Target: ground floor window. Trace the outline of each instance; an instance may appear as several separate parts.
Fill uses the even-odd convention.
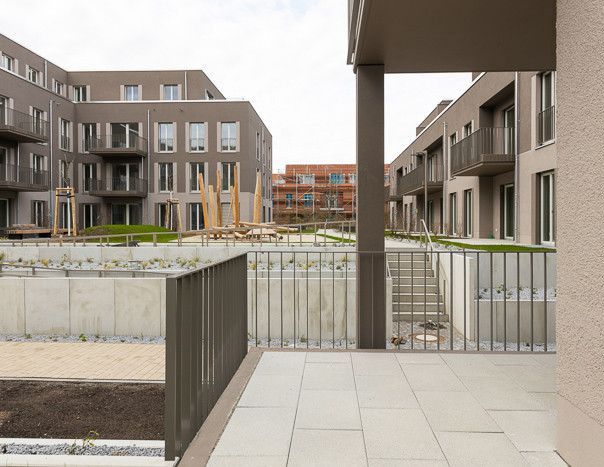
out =
[[[450,218],[449,220],[450,224],[450,231],[453,236],[457,235],[458,230],[457,225],[458,221],[457,208],[457,198],[456,193],[450,193],[449,198],[450,212],[449,210]]]
[[[201,203],[190,203],[189,208],[190,230],[204,230],[204,222],[203,211]],[[164,210],[166,205],[164,203]]]
[[[427,227],[430,232],[433,232],[434,222],[433,223],[434,211],[434,204],[433,200],[429,200],[427,204]]]
[[[293,200],[293,194],[289,193],[287,194],[286,195],[286,208],[292,208]]]
[[[510,184],[504,186],[503,190],[504,196],[503,209],[504,207],[503,217],[504,223],[503,227],[504,233],[504,238],[512,240],[514,239],[515,217],[515,202],[514,185]]]
[[[159,203],[158,206],[158,222],[159,226],[167,228],[169,227],[167,224],[166,218],[167,214],[167,204],[165,203]]]
[[[555,213],[554,184],[554,174],[550,172],[548,173],[541,174],[540,179],[540,233],[541,243],[548,244],[553,244],[555,240],[554,227],[555,229],[555,221],[554,217]]]
[[[111,206],[111,223],[119,225],[135,225],[140,224],[140,206],[136,204],[115,204]]]
[[[472,190],[465,190],[464,193],[464,235],[467,237],[472,237],[473,217],[473,210],[472,212],[473,207]]]
[[[7,199],[0,199],[0,228],[8,228],[9,226],[9,200]]]
[[[37,227],[45,227],[45,202],[36,200],[32,202],[32,223]]]
[[[99,224],[97,221],[98,217],[98,205],[94,204],[83,204],[83,227],[86,228],[92,227]]]

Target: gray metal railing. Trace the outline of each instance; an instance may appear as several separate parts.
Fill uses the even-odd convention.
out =
[[[127,150],[132,150],[143,154],[147,154],[147,139],[134,133],[127,134],[112,134],[93,137],[86,137],[83,141],[83,146],[85,150],[92,152],[111,152],[111,150],[115,150],[117,152],[123,152]]]
[[[429,166],[427,172],[423,163],[418,165],[417,167],[399,179],[397,185],[397,195],[400,196],[423,188],[426,182],[429,184],[435,184],[442,183],[444,178],[442,164],[437,162],[432,164],[431,169]]]
[[[540,112],[537,117],[537,126],[538,136],[537,134],[538,144],[540,145],[552,140],[555,138],[555,106],[552,106]]]
[[[209,266],[166,279],[166,357],[165,410],[165,460],[171,460],[181,457],[232,378],[247,353],[246,323],[247,309],[247,256],[243,254]]]
[[[44,139],[48,139],[48,130],[49,126],[47,121],[10,108],[5,108],[0,111],[0,129],[7,129],[17,131],[26,135],[31,135],[36,138]]]
[[[147,180],[134,177],[114,177],[107,179],[87,179],[85,180],[87,188],[90,193],[110,194],[115,192],[122,193],[130,193],[143,195],[147,193]]]
[[[17,188],[21,188],[30,190],[39,189],[40,191],[48,189],[49,179],[47,170],[38,170],[20,165],[4,164],[0,164],[0,187],[5,186],[9,186]]]
[[[493,158],[489,156],[498,156],[497,161],[502,156],[514,157],[514,140],[515,129],[501,127],[497,128],[487,127],[483,127],[478,129],[468,136],[451,146],[451,173],[456,173],[480,162],[488,162]]]

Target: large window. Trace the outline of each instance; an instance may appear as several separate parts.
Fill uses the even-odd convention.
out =
[[[289,193],[287,193],[286,196],[286,208],[292,208],[293,202],[293,194]]]
[[[540,101],[540,111],[538,115],[538,132],[537,139],[538,144],[543,144],[554,139],[555,135],[555,119],[554,102],[555,87],[554,76],[552,72],[545,72],[540,75],[541,92]]]
[[[97,127],[95,123],[82,123],[83,143],[83,151],[88,152],[92,146],[96,142],[97,136]]]
[[[297,182],[298,184],[311,185],[315,183],[315,175],[313,174],[298,174],[297,177]]]
[[[70,180],[69,176],[68,163],[64,160],[60,160],[59,165],[59,171],[60,185],[63,189],[70,186]]]
[[[8,104],[8,100],[9,99],[4,96],[0,95],[0,124],[4,124],[7,122]]]
[[[514,184],[508,184],[503,187],[504,200],[503,201],[503,217],[504,223],[503,227],[505,239],[514,239],[515,219],[515,205]]]
[[[464,235],[467,237],[472,237],[473,223],[473,209],[472,190],[465,190],[464,193]]]
[[[5,228],[9,227],[9,200],[7,199],[0,199],[0,228]]]
[[[33,131],[37,133],[42,134],[45,132],[44,123],[43,125],[44,119],[44,111],[41,110],[34,107],[35,108],[32,108]]]
[[[550,171],[549,173],[545,173],[540,176],[540,231],[541,243],[546,244],[553,244],[555,241],[555,209],[554,186],[554,174]]]
[[[32,202],[32,223],[37,227],[45,227],[45,202],[43,201],[36,200]]]
[[[83,204],[83,214],[84,212],[83,220],[83,224],[84,228],[88,228],[97,225],[98,221],[98,204]]]
[[[329,176],[329,183],[332,184],[343,184],[344,182],[344,174],[342,173],[330,173]]]
[[[303,197],[304,207],[312,207],[313,205],[313,194],[309,193],[305,193]],[[337,207],[337,198],[336,200],[336,206],[333,207]],[[331,207],[333,206],[329,206],[327,207]],[[328,203],[329,205],[329,200]]]
[[[112,182],[111,187],[113,191],[135,191],[140,188],[139,181],[139,167],[137,163],[114,163],[112,166]]]
[[[237,126],[235,122],[221,122],[221,150],[226,152],[227,151],[237,151]]]
[[[139,92],[139,86],[137,85],[125,85],[124,88],[124,100],[127,101],[137,101],[140,99]]]
[[[73,101],[78,102],[84,102],[88,101],[88,97],[87,86],[85,85],[77,85],[73,87]]]
[[[111,123],[111,143],[113,148],[133,148],[137,147],[139,134],[138,129],[138,123]]]
[[[15,62],[14,58],[4,53],[3,52],[0,62],[0,66],[1,66],[5,69],[12,72],[16,72],[15,67]]]
[[[205,123],[201,122],[189,123],[189,143],[190,151],[195,152],[202,152],[206,150],[206,127]]]
[[[159,131],[159,152],[172,152],[174,148],[174,123],[159,123],[158,127]]]
[[[121,225],[136,225],[140,224],[141,220],[140,212],[141,210],[140,205],[136,204],[113,204],[111,207],[111,223]]]
[[[179,99],[178,90],[178,85],[174,84],[165,84],[163,87],[163,100],[177,100]]]
[[[61,150],[70,151],[70,122],[64,119],[60,119],[60,140],[59,144]]]
[[[90,192],[94,187],[94,182],[97,178],[97,165],[94,163],[86,163],[83,164],[84,190],[86,192]]]
[[[457,198],[456,193],[450,193],[449,198],[449,218],[451,235],[456,236],[458,231],[457,225],[458,221],[457,208]]]
[[[204,230],[204,224],[203,209],[201,203],[191,203],[189,208],[190,230]]]
[[[221,187],[222,191],[229,192],[229,187],[234,186],[235,176],[235,170],[236,162],[221,162],[222,180]]]
[[[159,163],[159,192],[173,192],[173,163]]]
[[[512,106],[503,111],[504,133],[504,148],[505,154],[511,155],[515,155],[515,108],[516,107]]]
[[[201,175],[205,183],[205,163],[190,163],[190,190],[193,192],[199,192],[200,190],[199,176]]]

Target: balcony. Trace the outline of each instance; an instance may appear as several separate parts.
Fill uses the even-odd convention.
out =
[[[41,143],[48,142],[48,122],[39,118],[11,109],[4,109],[0,114],[0,139],[8,140],[23,143]]]
[[[427,177],[427,190],[429,194],[436,192],[441,191],[443,187],[443,168],[441,164],[433,164],[428,167],[428,172],[426,175],[424,164],[421,164],[406,175],[399,179],[399,185],[397,189],[397,196],[411,196],[424,194],[425,190],[425,182]]]
[[[537,121],[537,139],[538,145],[542,145],[546,143],[555,139],[555,106],[551,106],[538,114]]]
[[[474,132],[451,147],[451,173],[455,176],[492,176],[513,170],[515,159],[515,132],[514,128],[497,128],[483,127]]]
[[[147,180],[132,177],[128,178],[122,177],[118,177],[114,178],[97,180],[93,179],[89,179],[85,180],[85,191],[88,191],[90,195],[104,197],[137,197],[141,198],[146,197],[148,189],[147,186]]]
[[[102,156],[147,156],[147,139],[135,134],[118,134],[116,135],[106,135],[98,137],[91,137],[83,140],[83,149],[91,153]]]
[[[4,189],[14,191],[47,191],[49,187],[49,179],[47,171],[37,170],[27,167],[8,164],[0,164],[0,189]]]

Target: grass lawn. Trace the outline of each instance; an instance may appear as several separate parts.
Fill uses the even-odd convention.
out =
[[[124,234],[138,234],[133,239],[134,241],[145,242],[152,242],[153,240],[151,233],[170,232],[172,233],[157,236],[157,243],[165,243],[178,238],[177,234],[166,228],[153,225],[103,225],[87,228],[80,232],[81,236],[119,235]],[[119,236],[108,239],[113,243],[122,243],[127,241],[126,236]],[[147,235],[143,234],[150,233]]]
[[[447,240],[438,238],[436,242],[446,246],[454,246],[460,248],[470,249],[493,252],[551,252],[555,253],[556,251],[554,248],[538,247],[504,244],[487,244],[479,245]]]

